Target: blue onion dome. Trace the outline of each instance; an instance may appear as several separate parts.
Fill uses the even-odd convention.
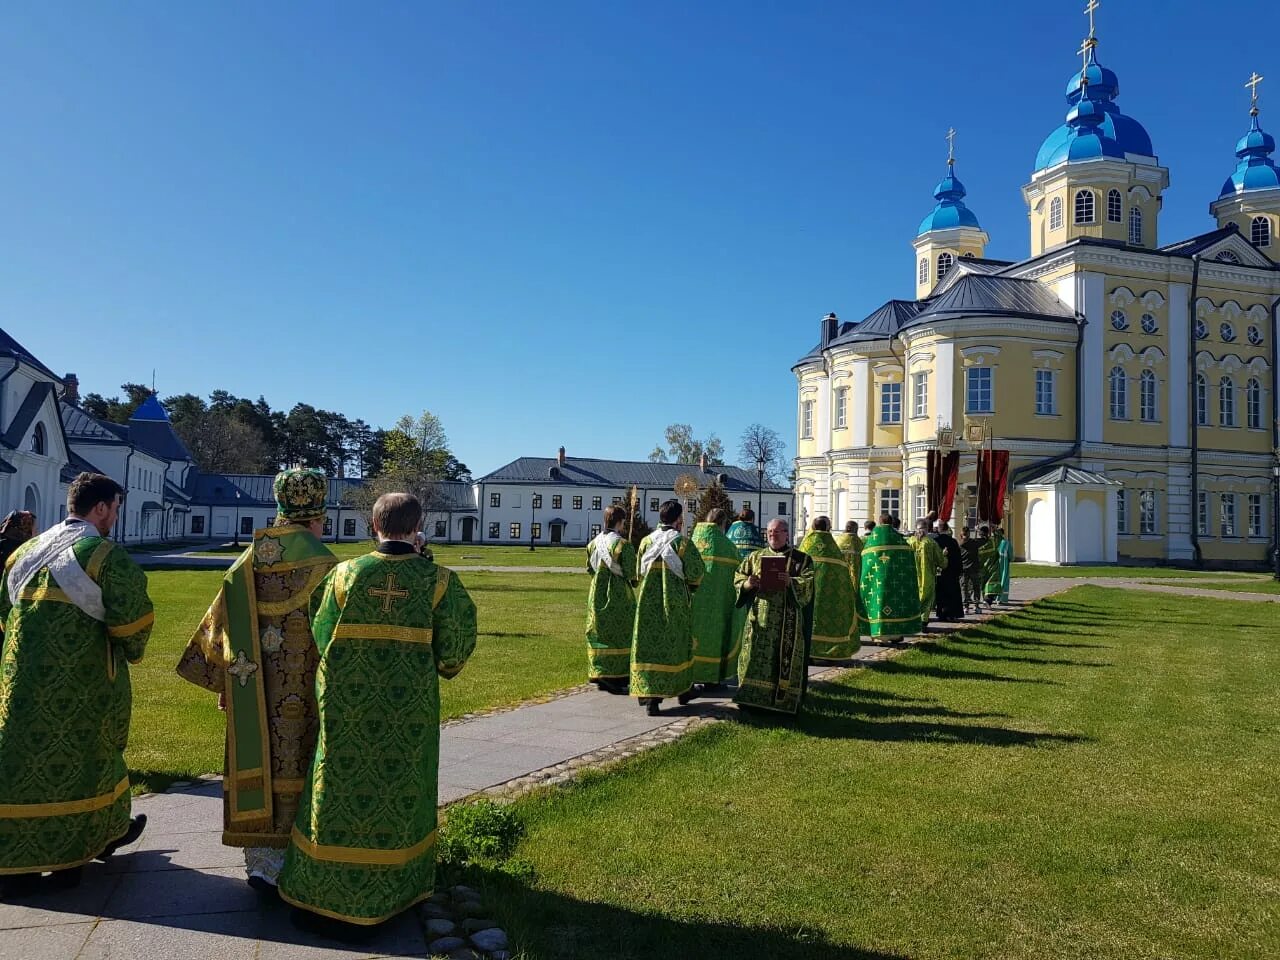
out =
[[[1087,160],[1110,158],[1123,159],[1126,154],[1155,156],[1149,135],[1138,121],[1121,113],[1114,101],[1119,94],[1119,83],[1116,74],[1098,63],[1091,47],[1087,66],[1068,80],[1066,98],[1071,108],[1066,123],[1056,129],[1043,141],[1036,158],[1035,171],[1046,169],[1064,161]],[[1080,112],[1081,103],[1086,100],[1092,103]]]
[[[947,172],[934,189],[933,195],[937,203],[933,211],[922,220],[917,235],[922,235],[930,231],[960,227],[970,227],[981,230],[977,217],[963,202],[966,192],[964,186],[954,173],[954,164],[949,161]]]
[[[1248,191],[1280,188],[1280,174],[1270,156],[1275,150],[1275,139],[1260,128],[1256,106],[1251,111],[1251,128],[1236,144],[1235,154],[1238,159],[1236,169],[1225,182],[1220,193],[1220,198]]]

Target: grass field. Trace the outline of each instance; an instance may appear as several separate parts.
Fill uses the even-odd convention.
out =
[[[476,652],[458,678],[441,682],[443,719],[454,718],[473,711],[516,702],[580,683],[585,679],[585,643],[583,633],[587,579],[554,574],[509,574],[470,572],[462,577],[476,604],[480,629]],[[144,660],[133,668],[133,720],[127,757],[137,790],[161,789],[174,780],[222,769],[224,719],[216,708],[214,696],[180,679],[174,671],[179,658],[217,589],[221,571],[160,571],[148,572],[151,596],[156,607],[156,624]]]
[[[1242,578],[1241,582],[1210,582],[1196,583],[1194,587],[1201,589],[1230,592],[1244,592],[1276,595],[1280,593],[1280,583],[1271,577],[1259,576],[1261,577]]]
[[[490,873],[499,919],[531,958],[669,957],[864,960],[965,958],[1131,960],[1135,958],[1269,958],[1280,955],[1280,739],[1274,735],[1280,720],[1280,635],[1270,607],[1085,587],[814,689],[797,726],[723,723],[564,789],[537,794],[516,803],[530,831],[516,852],[525,881]]]
[[[585,568],[585,550],[580,547],[553,547],[541,546],[531,552],[527,547],[446,544],[432,546],[433,555],[439,563],[451,566],[561,566]],[[332,543],[327,545],[339,558],[346,559],[364,554],[373,549],[370,541],[357,542]],[[226,545],[196,552],[195,556],[233,556],[243,551],[244,546]]]

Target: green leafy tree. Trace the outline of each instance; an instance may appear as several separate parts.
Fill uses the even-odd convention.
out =
[[[670,424],[665,431],[665,448],[659,444],[649,455],[650,462],[667,462],[689,464],[696,464],[705,454],[708,464],[720,464],[724,462],[724,451],[722,442],[713,434],[709,434],[705,440],[694,439],[692,426],[686,424]]]

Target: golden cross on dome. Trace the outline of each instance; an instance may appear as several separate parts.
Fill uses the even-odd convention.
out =
[[[946,138],[948,142],[948,165],[950,166],[954,164],[954,142],[956,134],[954,127],[950,127],[946,135]]]
[[[1251,113],[1256,115],[1258,98],[1257,87],[1265,79],[1255,71],[1253,71],[1245,86],[1251,89]]]
[[[382,598],[382,612],[387,613],[391,612],[393,603],[398,600],[410,597],[410,591],[397,588],[395,574],[390,574],[383,588],[379,589],[369,588],[367,592],[370,596]]]

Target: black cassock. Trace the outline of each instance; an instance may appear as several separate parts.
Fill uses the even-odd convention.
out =
[[[937,577],[936,596],[936,611],[938,619],[946,621],[963,619],[964,613],[961,582],[963,566],[963,556],[958,542],[948,534],[938,534],[935,538],[946,559],[946,566]]]

